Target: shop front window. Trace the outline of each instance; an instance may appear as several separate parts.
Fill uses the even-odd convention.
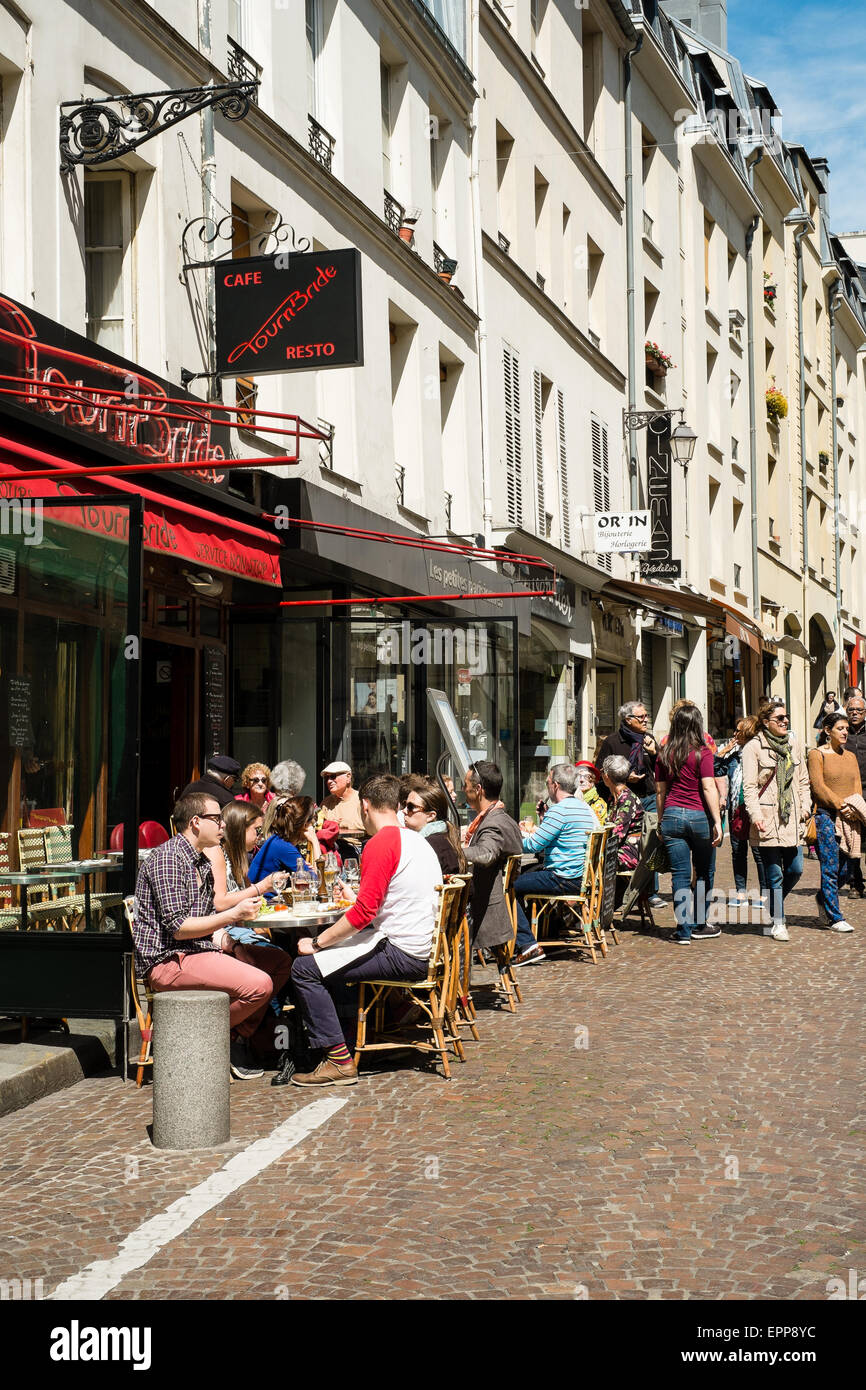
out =
[[[106,848],[112,826],[132,816],[127,730],[130,662],[137,654],[138,633],[130,633],[127,618],[129,508],[122,504],[32,504],[37,525],[27,534],[4,533],[0,545],[8,558],[10,580],[0,598],[0,699],[5,714],[0,729],[0,772],[5,786],[4,831],[62,823],[71,827],[73,851],[84,855]]]

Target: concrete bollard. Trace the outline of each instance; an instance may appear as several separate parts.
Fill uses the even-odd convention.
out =
[[[229,998],[225,992],[182,990],[161,992],[154,994],[153,1143],[156,1148],[179,1150],[206,1148],[225,1143],[230,1139]]]

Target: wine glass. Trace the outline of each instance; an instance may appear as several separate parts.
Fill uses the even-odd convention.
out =
[[[338,859],[336,853],[332,851],[328,851],[325,856],[324,861],[324,880],[329,902],[333,902],[333,896],[334,886],[338,877],[339,873]]]
[[[350,856],[344,859],[342,871],[342,879],[352,888],[356,890],[360,882],[360,865],[358,859]]]

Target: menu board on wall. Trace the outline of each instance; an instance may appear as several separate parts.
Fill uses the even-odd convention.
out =
[[[20,748],[31,746],[34,741],[32,722],[31,682],[29,676],[9,675],[7,692],[9,744],[13,747]]]
[[[203,691],[203,754],[205,759],[217,754],[225,754],[227,702],[226,693],[226,658],[224,650],[219,647],[208,646],[203,649],[202,687]]]

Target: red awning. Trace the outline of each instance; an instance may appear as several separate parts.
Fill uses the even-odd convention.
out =
[[[24,445],[18,441],[0,437],[0,498],[41,498],[48,503],[52,497],[86,497],[108,491],[141,496],[145,500],[144,521],[144,548],[185,560],[210,570],[216,570],[275,587],[281,587],[278,538],[243,522],[222,518],[206,510],[111,477],[108,463],[105,477],[90,478],[74,484],[67,479],[57,483],[44,479],[30,481],[19,471],[23,460],[42,467],[53,464],[69,469],[70,460]],[[126,508],[88,507],[83,499],[82,509],[68,508],[68,523],[100,535],[125,540]]]

